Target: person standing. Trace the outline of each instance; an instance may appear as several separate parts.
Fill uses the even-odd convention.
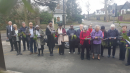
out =
[[[88,29],[90,33],[93,31],[92,26],[93,25],[89,25],[89,29]]]
[[[12,25],[12,22],[10,20],[8,23],[8,27],[7,25],[6,28],[7,39],[9,39],[11,47],[10,53],[11,52],[13,51],[14,42],[12,40],[12,33],[14,29]]]
[[[49,23],[46,29],[47,41],[47,46],[49,47],[50,55],[51,56],[53,56],[53,50],[55,46],[55,33],[54,29],[52,25],[52,21],[49,21]]]
[[[72,53],[72,51],[75,55],[75,44],[76,44],[75,40],[77,39],[76,35],[76,31],[74,30],[73,25],[71,25],[69,31],[68,29],[67,34],[69,37],[69,49],[70,49],[69,53]]]
[[[114,59],[115,57],[115,55],[117,43],[118,33],[119,35],[118,30],[115,29],[115,25],[113,23],[110,27],[110,30],[109,30],[107,35],[108,39],[108,59],[110,57],[111,53],[111,48],[113,48],[113,50],[112,55]]]
[[[105,45],[102,44],[107,43],[107,33],[105,29],[105,26],[101,26],[101,30],[102,32],[103,38],[101,46],[101,57],[105,57],[103,55],[103,50],[104,52]]]
[[[33,53],[33,43],[34,45],[34,54],[37,54],[36,39],[35,41],[34,37],[35,39],[34,31],[35,33],[35,28],[33,27],[33,23],[31,21],[29,24],[29,28],[26,28],[26,32],[25,32],[27,36],[28,41],[29,39],[30,45],[30,55],[32,55]]]
[[[37,37],[36,42],[38,50],[38,56],[40,56],[40,49],[42,53],[41,56],[45,55],[43,53],[45,42],[44,43],[44,38],[45,34],[44,33],[37,24],[36,26],[36,29],[34,33],[36,33],[33,35],[37,35],[36,39]]]
[[[14,41],[15,48],[17,52],[17,55],[22,55],[21,50],[21,39],[20,30],[17,29],[17,25],[15,23],[13,26],[14,28],[12,36]]]
[[[64,55],[64,50],[65,46],[64,48],[64,43],[63,40],[64,42],[63,36],[66,35],[66,31],[63,27],[62,29],[62,24],[60,23],[58,24],[59,28],[57,30],[58,41],[59,49],[59,55]]]
[[[125,43],[125,39],[123,38],[120,39],[119,47],[120,47],[119,60],[125,61],[123,60],[125,60],[125,56],[126,48],[124,41]],[[125,26],[122,26],[122,31],[120,32],[120,36],[123,34],[127,34],[127,26],[123,25]]]
[[[126,45],[127,53],[127,61],[126,66],[130,66],[130,51],[129,46],[130,48],[130,42],[127,41]],[[130,36],[129,34],[128,36]]]
[[[90,39],[91,41],[90,32],[88,30],[88,26],[84,26],[83,29],[83,31],[81,31],[80,36],[80,43],[82,48],[81,53],[81,60],[85,59],[84,58],[84,54],[85,50],[84,52],[85,48],[86,48],[86,59],[90,60],[90,55],[89,51],[91,50],[89,50],[90,46],[89,48],[90,44]]]
[[[94,55],[97,54],[98,58],[98,60],[100,60],[101,48],[101,41],[103,37],[102,32],[100,29],[100,27],[101,26],[97,25],[95,26],[95,30],[92,31],[91,35],[93,42],[93,46],[92,50],[93,56],[92,58],[94,59]]]
[[[27,42],[27,47],[29,51],[29,40],[28,40],[25,32],[27,28],[25,22],[22,22],[22,28],[21,26],[20,30],[22,34],[23,47],[23,51],[26,51],[26,44]]]
[[[83,29],[83,25],[81,23],[80,25],[80,29],[78,29],[76,33],[77,37],[78,47],[78,56],[80,53],[80,48],[81,50],[80,43],[80,34]]]

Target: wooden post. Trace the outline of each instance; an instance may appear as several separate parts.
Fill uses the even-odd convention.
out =
[[[3,69],[1,70],[6,70],[4,57],[3,50],[1,37],[1,32],[0,35],[0,70]]]

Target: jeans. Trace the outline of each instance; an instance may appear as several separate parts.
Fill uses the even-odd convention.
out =
[[[37,41],[32,38],[30,38],[30,52],[33,53],[33,44],[34,46],[34,51],[36,54],[37,51],[36,42]]]

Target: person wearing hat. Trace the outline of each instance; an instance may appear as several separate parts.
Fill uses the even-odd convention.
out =
[[[36,38],[35,41],[36,39],[36,43],[38,50],[38,56],[40,56],[40,49],[42,53],[41,56],[43,56],[44,45],[45,45],[44,39],[44,35],[45,35],[43,31],[40,29],[39,25],[36,25],[36,29],[34,33],[34,35],[38,36],[34,38]]]
[[[81,53],[81,60],[85,59],[84,58],[84,54],[85,50],[84,52],[85,48],[86,48],[86,59],[90,60],[90,53],[89,55],[90,49],[89,51],[90,47],[89,48],[90,44],[90,39],[91,41],[90,31],[88,31],[88,26],[84,26],[83,29],[83,31],[81,31],[80,36],[80,43],[82,48]]]
[[[49,47],[50,55],[51,56],[53,56],[53,49],[55,46],[55,31],[53,26],[52,25],[52,21],[49,21],[49,23],[46,29],[47,41],[47,46]]]
[[[103,38],[101,46],[101,57],[104,57],[103,54],[104,49],[105,45],[103,44],[107,43],[107,33],[105,29],[105,26],[101,26],[101,30],[102,32]]]
[[[77,38],[76,33],[76,32],[73,27],[73,25],[70,25],[70,28],[67,32],[68,37],[69,35],[69,49],[70,49],[69,53],[74,53],[75,55],[75,46],[76,42],[75,42]]]
[[[58,24],[59,28],[57,30],[56,35],[57,33],[58,39],[59,51],[59,55],[64,55],[64,47],[63,36],[66,35],[66,31],[63,27],[62,29],[62,24],[60,23]]]

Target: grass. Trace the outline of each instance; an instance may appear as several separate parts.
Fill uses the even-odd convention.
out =
[[[130,24],[130,22],[120,21],[120,23]],[[116,23],[118,23],[117,21]]]

